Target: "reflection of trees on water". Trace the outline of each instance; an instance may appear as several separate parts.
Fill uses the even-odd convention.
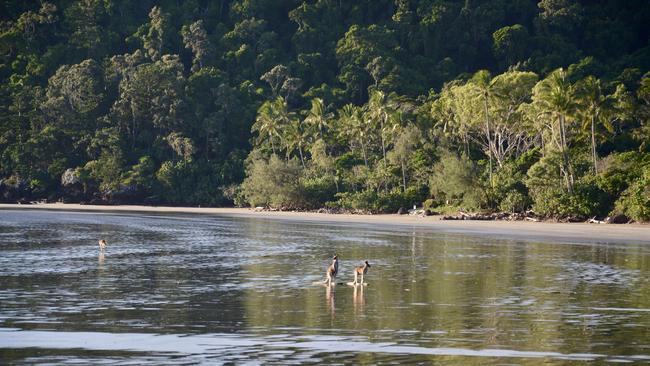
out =
[[[155,219],[137,229],[117,223],[134,218],[124,215],[108,224],[81,230],[80,223],[60,224],[54,215],[50,221],[57,223],[51,248],[45,242],[42,224],[34,230],[15,228],[36,243],[16,250],[18,245],[0,247],[6,263],[20,262],[20,258],[30,258],[33,269],[15,268],[21,275],[0,275],[0,290],[17,293],[11,303],[3,305],[3,313],[60,321],[68,329],[88,329],[112,331],[131,331],[136,327],[153,331],[200,332],[293,327],[309,333],[330,331],[368,335],[370,340],[385,340],[395,333],[378,331],[413,331],[404,337],[428,346],[498,346],[521,350],[608,353],[607,349],[615,349],[621,354],[639,351],[629,339],[637,339],[637,345],[650,343],[645,325],[650,323],[650,251],[642,245],[593,245],[543,244],[426,232],[387,232],[373,227],[317,225],[286,221],[221,219],[199,225],[181,219],[165,221],[164,226]],[[340,254],[341,266],[337,282],[352,281],[354,267],[366,259],[373,265],[367,275],[368,287],[337,286],[334,293],[310,283],[322,279],[332,251]],[[104,255],[97,253],[96,235],[72,235],[84,231],[101,230],[110,242]],[[4,326],[12,326],[10,317]]]
[[[250,278],[276,275],[287,265],[292,268],[301,263],[315,263],[318,268],[309,271],[303,275],[303,285],[279,287],[263,292],[253,289],[245,291],[246,312],[249,324],[258,327],[275,327],[288,326],[310,329],[336,328],[353,332],[364,331],[372,339],[385,339],[374,330],[416,330],[412,336],[432,346],[458,346],[459,340],[464,340],[461,345],[508,346],[523,350],[558,351],[558,344],[565,344],[567,350],[586,349],[605,338],[595,321],[585,321],[583,315],[590,313],[594,303],[604,302],[636,304],[642,308],[650,308],[647,292],[634,294],[624,286],[572,286],[569,282],[555,280],[568,275],[562,261],[605,261],[614,266],[639,268],[646,272],[650,271],[650,265],[636,257],[650,258],[648,254],[638,256],[639,248],[629,250],[624,247],[609,248],[601,246],[530,243],[426,232],[374,234],[369,230],[373,243],[350,240],[349,245],[337,250],[341,259],[340,281],[351,280],[353,266],[367,258],[373,265],[368,274],[369,288],[337,287],[336,318],[332,317],[329,296],[324,305],[316,300],[321,296],[308,286],[311,279],[304,278],[315,273],[320,277],[326,265],[325,260],[307,258],[314,248],[308,247],[304,253],[292,252],[293,259],[285,260],[277,268],[271,260],[258,267],[252,266],[243,272]],[[295,232],[292,226],[300,224],[284,222],[290,232]],[[342,237],[348,235],[348,228],[340,228]],[[650,321],[650,314],[640,313],[646,322]],[[623,330],[626,336],[632,336],[635,330]],[[639,283],[641,287],[647,286],[647,281]]]
[[[150,329],[171,329],[190,332],[219,332],[238,328],[244,322],[241,301],[241,289],[231,286],[239,276],[239,266],[234,265],[232,247],[224,239],[229,233],[219,226],[214,227],[208,222],[200,225],[183,219],[158,222],[154,219],[149,228],[145,223],[135,232],[126,226],[122,229],[127,232],[116,231],[109,233],[120,238],[106,255],[106,264],[110,263],[110,281],[95,290],[95,297],[108,306],[106,317],[117,326],[128,324],[141,324]],[[164,229],[152,235],[160,225],[164,225]]]
[[[49,223],[55,242],[49,242],[47,248],[53,255],[45,255],[40,248],[29,251],[36,259],[32,264],[36,273],[19,278],[14,288],[23,290],[33,304],[16,302],[26,316],[31,313],[35,318],[56,319],[67,329],[113,331],[120,332],[138,330],[160,331],[172,329],[176,332],[205,332],[237,329],[243,322],[243,312],[241,290],[230,286],[239,279],[238,268],[219,246],[225,231],[206,223],[197,224],[182,219],[174,220],[142,217],[135,215],[118,215],[90,214],[66,216],[64,222],[60,222],[62,213],[43,213],[40,219]],[[105,253],[98,253],[97,237],[107,237],[109,245]],[[32,231],[28,224],[20,228],[29,236]],[[0,275],[0,291],[6,282]],[[225,252],[230,255],[234,251],[230,248]]]

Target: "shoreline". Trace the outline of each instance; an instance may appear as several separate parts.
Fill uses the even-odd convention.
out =
[[[467,220],[457,221],[441,220],[439,215],[425,217],[391,214],[370,215],[350,214],[333,214],[310,212],[272,211],[257,211],[251,208],[211,208],[123,205],[112,206],[51,203],[25,205],[15,204],[0,204],[0,220],[2,210],[58,210],[78,212],[114,212],[137,213],[181,213],[213,215],[231,217],[256,218],[299,222],[380,225],[384,228],[391,227],[422,229],[446,233],[455,233],[471,235],[488,235],[492,237],[507,239],[520,239],[528,241],[557,241],[577,243],[609,243],[650,244],[650,224],[597,224],[513,221],[483,221]]]

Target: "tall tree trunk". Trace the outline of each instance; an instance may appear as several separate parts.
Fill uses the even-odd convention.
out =
[[[367,169],[368,166],[367,157],[364,141],[363,143],[363,141],[364,140],[360,140],[361,145],[362,149],[362,151],[364,159],[364,163]]]
[[[385,141],[383,132],[384,126],[384,122],[382,117],[380,120],[380,129],[381,127],[380,133],[382,148],[384,163],[386,160],[386,152]]]
[[[335,172],[332,177],[333,177],[333,179],[336,189],[337,193],[341,192],[340,191],[340,190],[337,177]]]
[[[276,152],[273,140],[273,137],[271,133],[269,133],[269,140],[271,144],[272,148],[273,155],[276,155]]]
[[[595,128],[595,116],[591,116],[591,136],[592,152],[593,166],[594,170],[594,174],[598,174],[597,165],[597,154],[596,149]]]
[[[298,146],[299,154],[300,158],[303,169],[305,169],[305,165],[304,158],[301,145]]]
[[[136,119],[134,113],[132,113],[132,150],[135,146],[136,132]]]
[[[489,120],[488,107],[487,94],[484,98],[484,107],[486,123],[486,130],[488,146],[489,164],[489,174],[490,186],[493,187],[493,182],[492,171],[493,173],[492,144],[490,126]]]
[[[406,188],[406,184],[405,169],[405,165],[403,159],[401,159],[401,165],[403,184],[403,192],[405,192]]]
[[[570,165],[568,154],[568,149],[566,137],[565,119],[564,115],[560,114],[559,118],[560,126],[560,134],[561,152],[563,160],[565,178],[567,186],[568,193],[573,194],[573,178]]]

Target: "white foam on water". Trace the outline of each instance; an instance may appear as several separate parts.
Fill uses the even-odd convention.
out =
[[[0,328],[0,348],[12,349],[29,348],[56,349],[81,349],[95,351],[116,351],[158,353],[172,355],[189,355],[218,356],[225,348],[244,352],[249,349],[279,352],[288,354],[297,349],[321,352],[382,353],[386,354],[502,358],[515,358],[534,359],[545,358],[566,360],[589,361],[600,359],[616,361],[629,360],[650,360],[650,355],[618,356],[587,353],[575,353],[567,354],[558,352],[538,351],[526,351],[507,349],[473,349],[444,347],[432,348],[410,345],[401,345],[390,342],[376,343],[345,337],[312,335],[308,336],[260,337],[218,333],[198,335],[173,334],[125,333],[45,331],[35,330],[19,330],[15,328]]]

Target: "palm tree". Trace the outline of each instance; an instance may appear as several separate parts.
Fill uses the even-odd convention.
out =
[[[604,95],[602,91],[600,80],[591,75],[579,82],[579,89],[580,97],[579,102],[582,116],[584,117],[583,129],[590,128],[591,142],[591,149],[594,173],[598,174],[597,167],[596,134],[596,124],[602,124],[609,132],[614,131],[611,122],[614,110],[615,98],[613,95]]]
[[[341,128],[341,132],[345,137],[350,139],[350,141],[357,140],[361,146],[365,166],[367,167],[368,163],[366,147],[366,143],[368,139],[369,129],[367,124],[362,117],[359,108],[351,104],[346,104],[339,112],[339,119],[342,125]]]
[[[539,112],[538,117],[542,118],[547,117],[553,122],[558,121],[558,127],[559,141],[555,140],[560,149],[563,163],[561,169],[564,176],[568,192],[573,194],[573,189],[574,179],[568,153],[567,123],[567,119],[571,118],[576,110],[577,104],[575,100],[575,96],[574,87],[567,78],[567,74],[561,67],[551,73],[544,79],[537,83],[533,90],[533,102]],[[552,131],[554,129],[551,123]]]
[[[311,108],[309,112],[307,117],[305,118],[305,122],[316,130],[320,139],[323,139],[323,130],[329,127],[329,116],[325,112],[325,108],[323,100],[320,98],[313,98],[311,101]]]
[[[308,142],[309,136],[308,130],[302,122],[298,119],[294,117],[287,126],[285,132],[285,138],[284,138],[287,149],[287,158],[288,160],[292,151],[297,148],[303,169],[305,168],[305,164],[303,151]]]
[[[328,152],[324,137],[324,130],[330,127],[332,113],[325,113],[325,108],[324,101],[320,98],[313,98],[311,101],[311,108],[307,116],[304,121],[311,129],[314,136],[317,134],[318,138],[322,141],[325,153],[330,158],[330,153]],[[339,188],[338,182],[334,174],[333,178],[338,193]],[[330,175],[330,169],[327,167],[327,174]]]
[[[274,139],[280,137],[280,128],[279,119],[277,118],[273,101],[266,100],[260,107],[257,112],[257,116],[255,122],[252,127],[252,132],[259,132],[258,141],[267,138],[271,145],[274,156],[276,153]]]
[[[289,125],[292,119],[294,114],[288,111],[286,100],[282,97],[278,97],[271,101],[267,100],[260,106],[256,120],[252,127],[252,131],[260,133],[258,139],[264,139],[266,135],[272,147],[273,154],[276,154],[276,151],[274,142],[275,138],[282,139],[283,137],[281,133],[283,131],[283,127]]]
[[[372,90],[367,106],[367,111],[364,116],[366,118],[379,127],[382,149],[383,158],[386,159],[386,141],[384,128],[388,122],[391,111],[385,93],[379,90]]]

